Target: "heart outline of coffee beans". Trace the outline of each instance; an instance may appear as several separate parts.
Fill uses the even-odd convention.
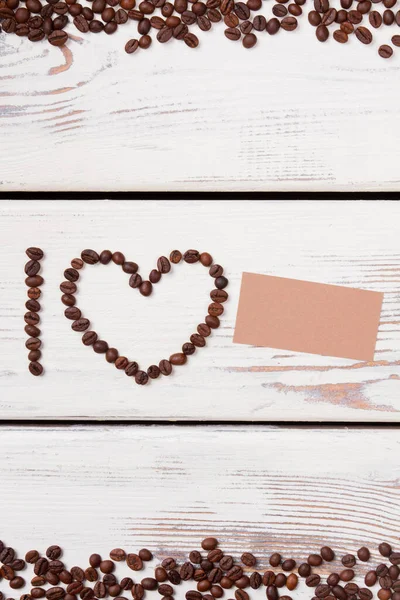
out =
[[[190,249],[183,254],[178,250],[173,250],[168,258],[162,255],[157,261],[157,268],[151,271],[148,280],[143,280],[138,272],[139,268],[135,262],[126,261],[124,255],[118,251],[113,253],[108,250],[104,250],[99,254],[91,249],[86,249],[81,252],[81,258],[73,258],[69,266],[64,272],[65,281],[60,284],[60,289],[63,294],[61,298],[62,303],[67,307],[64,312],[66,318],[73,321],[71,325],[72,330],[83,334],[82,339],[83,345],[92,346],[94,351],[99,354],[104,354],[107,362],[115,365],[118,370],[123,370],[127,376],[133,377],[138,385],[146,385],[150,379],[157,379],[160,375],[169,376],[175,366],[184,365],[187,361],[187,357],[195,353],[196,349],[206,346],[206,339],[212,331],[220,326],[220,317],[224,311],[223,303],[229,298],[225,289],[228,284],[228,280],[224,275],[223,267],[213,262],[212,256],[208,253]],[[96,332],[90,330],[90,321],[82,315],[81,311],[76,305],[77,282],[80,277],[80,271],[85,264],[90,265],[101,264],[106,265],[112,262],[120,266],[125,273],[129,275],[129,285],[146,297],[152,294],[154,284],[158,283],[162,277],[171,271],[171,264],[179,264],[182,260],[190,265],[199,262],[209,270],[209,274],[214,280],[215,287],[209,294],[212,301],[208,307],[208,313],[203,322],[197,326],[197,331],[190,336],[190,341],[183,344],[181,352],[174,353],[167,359],[161,359],[158,365],[151,365],[146,371],[139,369],[138,363],[120,355],[117,349],[109,346],[105,340],[101,340]]]

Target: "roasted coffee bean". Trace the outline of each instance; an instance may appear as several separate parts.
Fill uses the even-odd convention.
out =
[[[78,281],[79,277],[79,273],[76,269],[70,268],[69,268],[64,271],[64,275],[65,279],[70,280],[68,281],[74,282]]]
[[[41,308],[41,307],[40,303],[35,300],[28,300],[25,304],[26,309],[31,312],[39,312]]]
[[[371,43],[373,38],[371,33],[367,28],[363,27],[359,27],[355,29],[355,34],[357,38],[361,43],[365,44],[369,44]],[[355,560],[354,558],[354,563],[352,564],[355,564]]]
[[[40,319],[36,312],[26,312],[24,316],[24,320],[26,324],[32,326],[37,325],[40,321]]]
[[[397,581],[400,575],[400,568],[396,565],[391,565],[388,573],[391,578],[394,581],[392,582],[396,582]],[[399,587],[400,586],[400,582],[398,582]]]
[[[160,361],[159,364],[160,371],[162,375],[167,376],[171,374],[172,370],[172,366],[169,360],[164,359]]]
[[[68,307],[64,312],[64,314],[66,318],[74,321],[80,319],[82,315],[80,309],[75,306],[71,306],[73,307]]]
[[[184,253],[183,258],[186,263],[192,264],[198,262],[200,259],[200,255],[198,251],[196,250],[191,249],[189,250],[188,250]]]
[[[400,565],[400,552],[393,552],[390,555],[389,560],[394,566]],[[393,54],[393,50],[388,46],[386,47],[390,50],[385,49],[383,52],[383,56],[381,52],[380,55],[384,58],[388,58]],[[381,46],[380,49],[381,50],[383,46]]]
[[[159,594],[163,596],[170,597],[172,596],[174,591],[171,585],[167,584],[161,584],[158,588],[158,590]]]
[[[375,28],[379,28],[382,24],[382,18],[381,14],[377,11],[372,11],[369,15],[369,22],[371,26]]]
[[[67,306],[74,306],[76,302],[76,298],[73,295],[69,294],[63,294],[63,295],[61,298],[62,303]]]
[[[65,591],[63,588],[59,587],[52,587],[46,591],[46,596],[47,600],[61,600],[65,595]]]
[[[48,40],[51,45],[58,47],[65,45],[68,39],[68,35],[65,31],[61,30],[55,30],[57,31],[53,31],[48,37]]]
[[[332,587],[337,586],[340,581],[340,577],[338,573],[332,573],[328,576],[327,581],[328,585],[329,585]]]
[[[277,575],[276,573],[275,581],[274,583],[277,588],[281,588],[285,586],[287,581],[287,576],[283,573],[278,573]]]
[[[25,580],[21,577],[19,576],[15,576],[17,577],[14,577],[10,580],[9,585],[11,589],[18,589],[22,588],[25,584]]]
[[[192,579],[194,572],[194,568],[191,562],[186,562],[181,566],[180,571],[180,575],[182,580],[186,581]]]
[[[341,580],[347,582],[353,579],[355,574],[353,569],[346,569],[342,571],[341,571],[339,575]]]
[[[343,587],[339,585],[337,585],[333,587],[332,592],[335,597],[339,600],[346,600],[347,598],[347,594]]]
[[[298,572],[300,576],[305,578],[309,576],[311,573],[311,568],[309,564],[307,563],[303,563],[299,566],[298,571]],[[321,555],[322,553],[322,548],[321,550]]]
[[[166,27],[162,27],[164,28],[160,29],[156,36],[158,41],[161,43],[165,43],[169,41],[172,37],[173,36],[173,32],[170,28]]]
[[[257,41],[257,39],[256,35],[252,33],[247,33],[243,38],[242,43],[244,47],[244,48],[249,49],[256,45]]]
[[[384,589],[390,589],[393,583],[393,582],[389,575],[385,575],[387,576],[381,577],[379,579],[379,585]]]
[[[107,593],[106,587],[104,583],[102,582],[97,582],[94,587],[94,593],[96,598],[105,598]]]
[[[292,573],[288,576],[286,583],[287,588],[291,591],[295,589],[297,587],[298,583],[298,578],[296,574]]]
[[[23,570],[26,566],[26,564],[24,560],[22,559],[15,559],[8,565],[15,571],[19,571]]]
[[[49,561],[46,558],[42,557],[40,559],[39,557],[35,563],[34,569],[34,573],[39,576],[42,576],[46,574],[48,570]]]
[[[279,4],[274,5],[272,9],[272,12],[276,17],[281,18],[287,15],[288,10],[284,4]]]
[[[152,365],[147,369],[147,373],[150,379],[155,379],[159,377],[161,373],[159,367],[156,365]]]
[[[116,562],[123,561],[126,559],[126,554],[124,550],[120,548],[116,548],[110,551],[110,558],[114,561],[118,561]]]
[[[224,21],[225,25],[229,28],[234,28],[238,26],[239,24],[239,20],[237,16],[233,13],[228,13],[228,14],[224,16]]]
[[[93,331],[86,331],[82,337],[82,343],[87,346],[93,345],[93,344],[97,341],[98,337],[97,333]]]
[[[26,274],[27,275],[31,277],[35,276],[40,270],[41,267],[39,262],[34,260],[29,260],[31,261],[27,262],[24,269]]]
[[[152,42],[152,38],[148,35],[143,35],[145,36],[141,36],[139,40],[139,47],[143,49],[145,49],[149,48]]]
[[[187,358],[185,354],[183,353],[174,353],[176,354],[172,354],[169,358],[170,363],[175,366],[178,366],[183,365],[187,362]]]
[[[226,576],[231,580],[235,582],[243,576],[243,569],[239,566],[234,566],[226,572]]]
[[[1,577],[9,581],[10,581],[14,578],[15,574],[13,568],[9,565],[11,564],[3,564],[0,568],[0,577]]]
[[[149,281],[143,281],[140,286],[139,289],[140,294],[146,297],[150,295],[151,295],[153,288],[152,283]]]
[[[253,24],[249,21],[245,21],[240,24],[240,31],[244,34],[248,34],[252,31],[253,27]]]
[[[77,289],[76,283],[68,281],[64,281],[64,282],[60,284],[60,290],[65,294],[72,295],[76,293]]]
[[[41,275],[37,275],[32,277],[28,276],[25,280],[25,285],[30,288],[33,287],[39,287],[43,285],[44,281],[43,277],[39,276]]]
[[[61,582],[67,585],[72,582],[72,576],[68,570],[64,569],[59,573],[59,578]],[[94,579],[94,582],[97,578],[97,576],[96,579]],[[86,572],[85,570],[85,574],[86,576]],[[96,574],[97,575],[97,571]]]
[[[90,265],[92,265],[98,263],[100,259],[99,255],[94,250],[88,249],[86,249],[82,251],[81,255],[81,259],[86,263]],[[92,6],[94,12],[98,12],[95,10],[95,4],[94,2]],[[102,12],[103,9],[99,12]]]
[[[359,588],[358,595],[360,600],[370,600],[373,598],[373,594],[372,593],[369,589],[365,588],[361,588],[360,590]]]
[[[287,31],[292,31],[296,29],[298,25],[298,20],[294,17],[290,16],[288,17],[284,17],[281,22],[281,28],[282,28]]]
[[[121,580],[120,585],[122,590],[131,590],[133,586],[134,582],[133,581],[130,577],[125,577]]]
[[[377,580],[377,575],[375,571],[369,571],[365,576],[364,580],[366,585],[369,587],[370,587],[374,586]]]
[[[382,577],[387,575],[388,573],[388,568],[385,563],[384,565],[383,563],[379,565],[378,565],[375,570],[378,577]]]
[[[150,272],[149,279],[149,281],[153,284],[157,283],[159,282],[161,278],[161,274],[158,270],[154,269]]]
[[[147,578],[142,579],[141,584],[145,590],[153,590],[157,589],[158,585],[157,581],[155,578],[149,577],[145,577]]]
[[[253,22],[253,26],[256,31],[264,31],[266,28],[267,23],[266,18],[262,15],[257,15],[256,17],[255,15]]]
[[[308,587],[315,587],[320,584],[321,579],[319,575],[317,574],[311,574],[306,578],[305,582]]]
[[[275,585],[270,585],[267,587],[266,594],[268,600],[278,600],[279,596],[278,590],[277,589]]]
[[[41,294],[41,290],[38,288],[29,288],[27,292],[28,297],[33,300],[37,300],[40,298]]]
[[[167,581],[167,571],[162,567],[157,567],[155,570],[155,577],[157,581],[161,583]]]
[[[238,600],[249,600],[249,596],[247,592],[246,592],[242,589],[237,589],[235,592],[235,599]]]
[[[142,278],[140,274],[136,273],[134,274],[132,274],[129,280],[129,286],[133,288],[138,288],[141,286],[142,282]]]
[[[315,592],[315,596],[320,599],[326,598],[330,593],[330,585],[320,584],[316,587]]]
[[[184,343],[182,346],[182,352],[187,356],[194,354],[194,353],[196,349],[195,345],[192,343]]]
[[[340,43],[346,43],[348,40],[348,34],[343,31],[344,30],[338,29],[340,30],[335,30],[333,33],[333,37],[335,40],[336,41]]]
[[[25,343],[26,348],[30,350],[38,350],[41,346],[41,340],[36,338],[29,338]]]
[[[90,321],[88,319],[84,318],[80,318],[78,319],[72,323],[71,327],[74,331],[78,332],[82,332],[87,330],[88,329],[90,325]]]
[[[133,361],[134,362],[128,362],[128,363],[125,368],[125,371],[126,375],[131,377],[135,375],[138,371],[139,367],[137,362]]]
[[[193,590],[189,590],[185,595],[186,600],[202,600],[203,597],[201,593],[197,591]]]
[[[58,586],[58,585],[60,582],[59,578],[57,573],[51,572],[53,571],[48,570],[45,576],[47,582],[52,586]]]
[[[32,551],[28,551],[25,555],[25,561],[30,564],[32,564],[36,563],[40,556],[38,551],[34,550],[30,550]]]
[[[170,254],[170,255],[169,259],[171,263],[176,264],[178,264],[182,259],[182,253],[178,250],[173,250]]]
[[[235,41],[239,40],[241,38],[241,34],[238,28],[226,28],[224,32],[225,36],[230,40]]]
[[[177,567],[175,559],[171,557],[167,557],[161,563],[163,568],[167,571],[174,569],[175,569],[176,565]]]
[[[310,554],[308,557],[307,561],[309,565],[314,566],[318,566],[322,564],[322,557],[318,554]],[[324,13],[327,14],[329,13]]]
[[[251,588],[253,589],[257,589],[261,586],[262,582],[262,578],[260,574],[256,571],[251,574],[249,582]]]
[[[27,256],[31,259],[37,261],[39,261],[43,258],[44,254],[42,250],[40,248],[36,247],[29,247],[26,251]]]
[[[139,385],[146,385],[148,381],[148,376],[146,372],[139,370],[138,370],[135,376],[135,382]],[[140,569],[136,568],[132,570],[138,570]]]

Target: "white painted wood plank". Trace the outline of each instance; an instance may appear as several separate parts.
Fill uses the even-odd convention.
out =
[[[317,420],[398,421],[400,408],[400,261],[399,238],[400,204],[393,202],[116,202],[33,202],[11,201],[0,205],[1,272],[0,337],[0,415],[2,419],[84,419]],[[208,250],[225,269],[231,284],[227,288],[230,295],[220,329],[208,339],[207,345],[171,376],[141,388],[80,342],[80,335],[71,331],[60,300],[59,284],[70,261],[84,248],[122,250],[127,257],[138,262],[144,276],[155,266],[157,258],[175,248]],[[369,363],[232,344],[241,275],[245,270],[385,292],[374,362]],[[127,285],[128,277],[114,265],[84,268],[77,304],[103,338],[146,368],[178,350],[206,315],[212,281],[203,266],[180,264],[163,280],[147,300]],[[45,376],[34,379],[28,372],[23,318],[25,297],[24,274],[25,248],[30,245],[39,245],[45,250],[42,324]]]
[[[75,36],[64,53],[44,43],[35,45],[15,36],[0,36],[0,119],[5,160],[0,160],[0,191],[97,190],[193,190],[304,190],[309,191],[398,190],[400,186],[398,163],[399,154],[400,110],[397,101],[400,90],[400,54],[385,62],[376,54],[379,44],[387,41],[399,29],[395,26],[374,32],[375,40],[368,49],[354,38],[343,46],[331,40],[322,45],[316,41],[314,31],[306,22],[306,9],[296,33],[281,32],[276,36],[261,35],[259,43],[250,53],[223,36],[223,23],[214,27],[215,31],[200,35],[202,47],[192,52],[183,43],[154,44],[149,51],[127,56],[122,49],[128,39],[136,34],[136,26],[132,21],[112,36],[76,36],[77,30],[70,28]],[[272,3],[265,3],[266,15],[270,14]]]
[[[253,550],[259,558],[259,569],[266,568],[268,553],[278,550],[301,561],[328,542],[338,553],[353,552],[364,544],[373,551],[371,565],[378,565],[377,545],[384,539],[397,547],[400,518],[399,462],[400,436],[398,429],[359,429],[243,427],[137,427],[3,427],[0,432],[1,466],[1,539],[23,552],[35,547],[43,551],[50,544],[57,543],[64,547],[67,565],[85,564],[90,553],[98,550],[104,555],[117,545],[133,552],[146,546],[155,552],[157,562],[171,553],[182,560],[207,535],[216,535],[225,551],[237,557],[245,550]],[[295,597],[311,598],[309,591]],[[369,565],[360,565],[362,571]]]

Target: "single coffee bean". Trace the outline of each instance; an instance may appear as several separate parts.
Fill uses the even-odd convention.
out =
[[[39,312],[41,308],[41,307],[40,303],[35,300],[28,300],[25,304],[26,309],[31,312]]]
[[[94,587],[94,591],[93,589],[96,598],[105,598],[107,593],[106,587],[104,583],[102,582],[97,582]]]
[[[129,568],[135,571],[140,571],[143,567],[143,562],[141,558],[136,554],[131,553],[127,555],[126,561]],[[146,377],[148,376],[145,373]]]
[[[81,252],[81,259],[86,263],[92,265],[97,263],[100,259],[99,255],[94,250],[88,249],[86,249]],[[95,10],[95,8],[92,9]]]
[[[71,327],[74,331],[78,332],[82,332],[87,330],[88,329],[90,325],[90,321],[88,319],[84,318],[80,318],[78,319],[72,323]]]
[[[97,333],[93,331],[86,331],[82,337],[82,343],[87,346],[93,345],[93,344],[97,341],[98,337]]]
[[[241,34],[238,28],[228,28],[226,29],[225,29],[224,33],[227,38],[232,41],[236,41],[240,39],[241,38]]]
[[[165,582],[167,579],[167,571],[162,567],[157,567],[155,570],[155,577],[158,582]]]
[[[203,252],[202,254],[201,252],[199,259],[202,265],[206,267],[210,267],[212,263],[213,260],[211,255],[209,253],[205,252]]]
[[[205,322],[211,329],[215,329],[219,327],[220,325],[220,321],[218,317],[207,315],[205,318]]]
[[[300,576],[305,578],[309,576],[311,573],[311,568],[309,564],[307,563],[303,563],[299,566],[298,571],[298,572]],[[321,553],[322,555],[322,551],[321,549]]]
[[[306,578],[305,582],[308,587],[315,587],[320,584],[321,579],[319,575],[317,574],[311,574]]]
[[[21,577],[19,576],[15,576],[17,577],[14,577],[10,580],[9,585],[11,589],[18,589],[22,588],[25,584],[25,580]]]
[[[139,42],[139,47],[143,49],[145,49],[149,48],[152,42],[152,38],[148,35],[144,35],[140,37]]]
[[[389,560],[392,564],[396,566],[400,565],[400,552],[392,552],[389,558]],[[390,51],[390,57],[393,53],[393,50],[388,46],[387,47]],[[389,56],[384,55],[383,58],[388,58]],[[381,54],[380,54],[381,56],[383,55]]]
[[[139,288],[140,294],[146,297],[150,295],[151,295],[153,288],[152,283],[149,281],[143,281],[140,286]]]
[[[267,22],[266,18],[262,15],[257,15],[256,17],[255,15],[253,22],[253,26],[256,31],[264,31],[266,28]]]
[[[142,282],[142,278],[140,274],[136,273],[134,274],[132,274],[129,280],[129,286],[133,288],[138,288],[141,286]]]
[[[339,585],[337,585],[333,587],[332,592],[335,597],[339,600],[347,600],[347,594],[343,587]]]
[[[68,307],[64,312],[65,317],[68,319],[75,321],[81,318],[81,313],[80,309],[75,306],[71,306],[73,307]]]
[[[340,43],[346,43],[348,40],[348,34],[343,31],[340,28],[339,30],[335,30],[333,33],[333,37],[335,40],[336,41]]]
[[[39,551],[33,550],[29,551],[28,551],[25,556],[25,561],[30,564],[32,564],[36,563],[40,556],[38,552]]]
[[[342,557],[341,561],[344,566],[347,567],[353,567],[356,563],[356,559],[354,555],[350,554],[346,554],[346,555]],[[357,28],[360,29],[364,29],[362,28]]]
[[[79,273],[76,269],[70,268],[69,268],[64,271],[64,277],[69,281],[74,282],[78,281],[79,277]]]
[[[185,364],[187,362],[187,358],[185,354],[181,353],[174,353],[176,354],[172,354],[169,358],[170,363],[173,365],[178,366]]]
[[[125,371],[126,375],[131,377],[135,375],[138,371],[139,370],[138,363],[134,361],[130,362],[129,361],[125,368]]]
[[[394,35],[391,39],[392,44],[397,47],[400,47],[400,35]]]
[[[341,571],[339,575],[341,580],[347,582],[353,579],[355,575],[354,570],[352,569],[346,569],[342,571]]]
[[[35,276],[40,270],[41,267],[39,262],[34,260],[29,260],[31,261],[27,262],[24,269],[26,274],[27,275],[31,277]]]
[[[347,21],[344,22],[340,24],[340,29],[346,33],[346,34],[350,34],[354,32],[354,28],[353,24]]]
[[[280,588],[285,586],[287,581],[287,576],[283,573],[278,573],[275,578],[275,582],[274,583],[277,588]]]
[[[38,350],[41,346],[41,340],[36,338],[29,338],[25,343],[26,348],[30,350]]]
[[[296,574],[292,573],[288,576],[286,584],[288,590],[292,591],[293,590],[297,587],[298,583],[298,578]]]
[[[67,306],[74,306],[76,302],[76,297],[70,294],[63,294],[61,298],[62,303]]]
[[[278,590],[277,589],[275,585],[269,585],[267,588],[266,593],[268,600],[278,600],[279,596]]]
[[[105,358],[108,363],[115,363],[119,355],[118,350],[115,348],[108,348],[106,352]]]
[[[296,29],[298,25],[298,21],[295,17],[289,16],[291,17],[284,17],[281,22],[281,28],[282,28],[287,31],[292,31]]]
[[[149,279],[152,284],[158,283],[159,282],[161,278],[161,274],[159,270],[154,269],[150,272]]]
[[[59,574],[60,581],[65,584],[67,585],[72,582],[72,576],[70,573],[70,572],[65,569],[63,569]],[[96,573],[96,579],[94,579],[94,582],[97,578],[97,571]],[[90,566],[89,569],[92,569]],[[86,576],[86,572],[85,570],[85,574]]]
[[[64,282],[60,284],[60,289],[63,294],[65,294],[72,295],[76,293],[77,289],[76,283],[68,281],[64,281]]]
[[[235,599],[238,600],[249,600],[249,596],[248,594],[245,590],[241,589],[237,589],[235,592]]]
[[[166,27],[162,28],[164,29],[160,29],[156,36],[158,41],[161,43],[165,43],[169,41],[173,35],[173,32],[170,28]]]
[[[244,48],[249,49],[255,46],[257,42],[257,38],[255,34],[251,33],[247,33],[243,38],[242,43],[244,47]]]
[[[41,290],[38,288],[29,288],[27,294],[30,299],[35,300],[39,299],[41,295]]]
[[[182,346],[182,352],[187,356],[194,354],[194,353],[196,349],[195,345],[192,343],[184,343]]]
[[[185,35],[184,40],[185,43],[188,47],[193,48],[197,47],[199,43],[199,41],[196,35],[192,33],[189,32],[189,33]]]
[[[131,590],[134,584],[133,580],[129,577],[125,577],[121,580],[120,585],[122,590]]]
[[[154,379],[158,378],[161,373],[161,372],[158,366],[156,365],[151,365],[147,370],[147,375],[148,375],[150,379]]]
[[[182,257],[182,253],[178,250],[175,250],[170,253],[170,257],[169,258],[171,263],[176,264],[177,264],[181,261]]]
[[[367,28],[363,27],[359,27],[355,29],[355,34],[357,38],[361,43],[365,44],[369,44],[371,43],[373,38],[371,33]],[[346,556],[350,556],[352,555],[348,555]]]
[[[27,255],[30,259],[38,261],[42,259],[44,255],[43,251],[40,248],[36,247],[31,247],[26,250]]]
[[[39,287],[43,285],[44,281],[43,277],[39,276],[41,275],[37,275],[32,277],[28,276],[25,280],[25,285],[30,288],[33,287]]]
[[[194,568],[191,562],[186,562],[181,566],[180,571],[180,575],[182,580],[186,581],[192,579],[194,572]]]
[[[328,585],[329,585],[332,587],[337,586],[340,581],[340,577],[338,573],[332,573],[328,576],[327,581]]]

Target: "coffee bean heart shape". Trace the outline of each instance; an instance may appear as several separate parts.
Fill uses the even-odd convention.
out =
[[[152,269],[148,280],[143,280],[138,271],[138,265],[130,261],[126,261],[124,255],[120,252],[103,251],[99,254],[92,249],[84,249],[81,254],[81,258],[76,258],[71,261],[71,266],[64,271],[65,281],[61,283],[60,288],[63,294],[61,298],[63,304],[67,306],[64,313],[67,319],[73,320],[71,327],[74,331],[83,333],[82,341],[85,346],[92,346],[94,351],[99,354],[104,354],[107,362],[115,365],[116,369],[123,370],[127,376],[134,377],[136,383],[140,385],[146,385],[150,379],[155,379],[162,375],[167,376],[171,374],[173,367],[185,364],[188,356],[194,354],[196,349],[206,346],[206,339],[211,333],[212,329],[218,328],[220,324],[219,316],[224,312],[223,303],[228,299],[228,295],[224,288],[228,285],[228,279],[223,275],[224,269],[219,265],[214,263],[210,254],[205,252],[200,253],[196,250],[190,249],[183,254],[178,249],[171,252],[169,258],[162,256],[157,260],[157,269]],[[123,356],[119,356],[118,350],[109,346],[107,342],[100,339],[96,332],[90,330],[90,321],[82,315],[81,311],[76,305],[77,282],[80,276],[79,272],[85,264],[92,265],[99,263],[105,265],[111,262],[121,266],[123,271],[129,275],[129,285],[133,288],[138,289],[143,296],[149,296],[153,290],[153,285],[159,282],[163,276],[169,273],[171,269],[171,264],[178,264],[183,259],[186,263],[193,264],[199,262],[209,269],[209,274],[214,280],[215,289],[211,290],[210,297],[212,301],[208,308],[208,313],[203,322],[197,326],[197,332],[192,334],[189,342],[185,342],[182,346],[182,351],[172,354],[168,359],[162,359],[158,365],[152,365],[146,370],[140,370],[138,363]]]

